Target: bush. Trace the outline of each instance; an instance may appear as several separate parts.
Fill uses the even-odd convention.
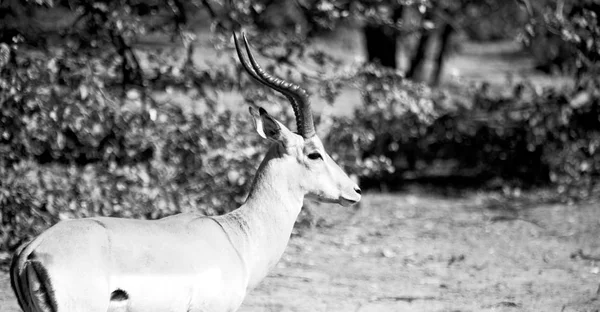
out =
[[[358,70],[353,76],[362,86],[363,106],[356,109],[352,117],[334,117],[329,134],[325,139],[326,143],[330,146],[335,157],[343,160],[349,171],[357,173],[364,179],[387,180],[389,175],[394,175],[401,167],[400,162],[412,162],[406,152],[433,119],[436,113],[430,98],[430,91],[424,85],[413,83],[403,78],[395,71],[380,67],[369,65]]]
[[[242,203],[262,153],[248,119],[229,112],[217,116],[211,115],[189,116],[159,111],[157,121],[146,123],[143,137],[119,127],[126,146],[151,146],[156,151],[154,156],[147,159],[122,163],[112,160],[81,165],[74,162],[68,165],[53,163],[43,164],[30,160],[19,161],[0,168],[0,175],[4,178],[0,188],[0,204],[2,208],[0,230],[3,234],[0,243],[0,250],[12,250],[20,243],[60,220],[96,216],[115,216],[154,219],[181,212],[197,211],[211,215],[220,214],[233,209]],[[179,123],[171,122],[175,117],[179,117]],[[60,150],[51,150],[60,155]]]
[[[600,27],[598,13],[600,9],[600,4],[593,0],[571,0],[558,2],[550,1],[529,4],[531,14],[530,19],[523,32],[522,39],[532,50],[539,63],[539,68],[549,71],[555,69],[564,73],[576,73],[580,77],[591,71],[597,74],[599,69],[598,61],[600,61]]]
[[[241,69],[232,62],[222,65],[210,64],[204,72],[191,63],[194,39],[178,21],[155,28],[158,33],[171,29],[182,38],[187,59],[180,65],[151,55],[143,67],[130,43],[140,39],[135,35],[153,30],[144,18],[130,18],[131,8],[121,9],[120,4],[78,2],[72,17],[80,16],[75,26],[59,34],[61,45],[52,45],[40,38],[10,33],[10,43],[0,43],[0,193],[0,250],[12,250],[20,243],[61,219],[102,215],[153,219],[183,211],[198,210],[208,214],[221,214],[241,204],[261,154],[248,118],[227,111],[217,113],[211,90],[238,89],[250,93],[251,101],[266,102],[275,98],[240,77]],[[597,19],[591,10],[585,9],[568,20],[561,19],[565,41],[575,44],[580,67],[576,89],[538,92],[532,89],[529,97],[496,98],[480,90],[470,94],[466,105],[445,99],[422,85],[411,83],[393,71],[369,66],[359,68],[343,77],[317,78],[321,96],[332,103],[342,86],[354,83],[361,87],[364,103],[351,118],[335,117],[321,121],[331,127],[325,142],[334,156],[365,181],[395,182],[433,173],[440,162],[446,165],[446,174],[470,174],[488,180],[499,176],[505,183],[521,186],[554,183],[566,198],[590,197],[600,175],[598,107],[600,101],[597,59]],[[206,113],[190,114],[175,106],[155,104],[150,95],[175,89],[184,93],[192,91],[209,106]],[[270,58],[278,61],[266,68],[282,74],[296,53],[302,58],[304,47],[297,39],[286,41],[283,55],[278,55],[279,37],[261,36]],[[328,64],[339,65],[320,52],[305,53],[304,59],[310,59],[322,69]],[[222,50],[231,36],[218,22],[214,45]],[[186,16],[163,2],[161,14],[172,10],[174,20]],[[315,79],[301,72],[302,84]],[[237,4],[250,8],[250,1]]]
[[[57,57],[47,60],[34,54],[20,53],[1,68],[0,85],[7,91],[0,94],[0,122],[3,126],[0,135],[0,234],[0,250],[13,250],[20,243],[62,219],[96,216],[117,216],[153,219],[184,211],[198,211],[208,214],[221,214],[238,206],[243,200],[261,156],[261,145],[248,116],[226,111],[216,114],[210,110],[201,114],[191,114],[173,105],[136,105],[130,101],[119,101],[119,95],[111,93],[97,74],[83,70],[74,73],[64,68],[60,71],[53,69],[56,63],[73,59]],[[78,88],[74,89],[57,81],[68,76]]]
[[[273,102],[274,96],[266,93],[241,72],[237,62],[209,63],[207,68],[192,63],[194,36],[185,30],[180,20],[186,13],[166,3],[161,4],[160,17],[167,17],[164,24],[158,16],[137,16],[130,3],[89,3],[84,1],[57,7],[69,20],[68,27],[48,30],[47,36],[40,36],[41,30],[7,24],[0,27],[11,30],[11,36],[0,37],[0,140],[0,251],[11,251],[20,243],[61,219],[94,216],[120,216],[153,219],[179,212],[195,210],[206,214],[222,214],[240,205],[245,197],[265,145],[252,128],[249,116],[222,110],[216,107],[216,90],[238,90],[248,94],[252,102]],[[180,64],[157,53],[142,60],[143,54],[133,48],[131,44],[150,30],[162,35],[170,33],[181,38],[186,59]],[[156,92],[182,92],[206,103],[206,113],[193,114],[170,104],[159,105],[151,99]],[[229,43],[231,32],[220,26],[212,41],[217,54]],[[35,10],[40,9],[36,4],[26,2],[18,5]],[[149,19],[159,23],[152,27]],[[52,6],[52,1],[43,3]],[[20,16],[25,20],[31,16]]]
[[[568,89],[548,89],[540,91],[525,85],[516,86],[512,96],[507,98],[491,95],[482,88],[470,93],[466,104],[442,97],[441,93],[429,92],[417,85],[406,82],[391,72],[381,72],[379,77],[366,83],[365,105],[356,110],[353,116],[346,118],[334,118],[332,130],[326,140],[332,148],[332,153],[359,174],[364,187],[380,184],[392,188],[404,181],[456,177],[452,181],[466,183],[465,179],[473,179],[472,185],[479,187],[487,182],[489,187],[527,187],[553,184],[564,201],[591,197],[600,177],[600,118],[600,85],[597,78],[588,80],[576,90]]]

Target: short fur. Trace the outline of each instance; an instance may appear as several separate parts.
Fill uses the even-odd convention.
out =
[[[273,143],[256,173],[247,201],[241,207],[225,215],[209,218],[196,213],[184,213],[153,221],[101,217],[62,221],[19,249],[13,259],[11,267],[11,284],[24,312],[151,312],[174,311],[179,312],[234,311],[238,309],[247,293],[262,280],[279,260],[285,249],[305,197],[346,206],[356,203],[361,199],[360,189],[327,154],[320,139],[309,130],[296,135],[261,109],[251,110],[257,132]],[[273,88],[289,97],[292,102],[296,101],[292,93],[296,88],[284,88],[284,82],[279,81]],[[256,79],[269,79],[253,61]],[[308,103],[304,103],[304,114],[310,113]],[[296,104],[303,103],[301,96]]]

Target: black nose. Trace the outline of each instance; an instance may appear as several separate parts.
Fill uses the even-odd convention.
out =
[[[354,189],[356,193],[361,194],[362,194],[361,189],[357,186],[356,185]]]

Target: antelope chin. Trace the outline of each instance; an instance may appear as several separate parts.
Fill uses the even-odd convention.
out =
[[[343,197],[339,197],[338,199],[334,199],[324,198],[313,196],[307,196],[308,199],[316,201],[322,203],[338,204],[344,207],[348,207],[357,203],[360,201],[360,197],[356,199],[347,198]]]
[[[339,204],[343,206],[344,207],[348,207],[357,203],[360,201],[360,197],[357,199],[353,199],[345,198],[341,197],[339,200]]]

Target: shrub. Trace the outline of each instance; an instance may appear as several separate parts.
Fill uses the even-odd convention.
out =
[[[590,72],[598,73],[600,57],[600,27],[598,13],[600,9],[600,4],[593,0],[572,0],[559,2],[545,1],[538,3],[531,1],[528,5],[531,14],[529,22],[525,27],[522,38],[526,44],[530,46],[538,60],[542,69],[550,69],[554,67],[565,73],[576,73],[578,77]]]
[[[437,113],[431,100],[430,90],[422,84],[413,83],[403,78],[395,71],[377,66],[368,65],[358,69],[352,76],[354,81],[361,85],[363,98],[363,106],[357,108],[351,117],[332,117],[331,127],[325,141],[330,147],[333,157],[341,160],[347,166],[349,171],[358,174],[364,179],[378,180],[384,183],[403,169],[401,163],[412,162],[411,156],[406,153],[412,146],[435,117]]]
[[[122,133],[126,146],[151,146],[156,151],[153,157],[141,161],[122,163],[112,160],[81,165],[74,162],[68,165],[53,163],[42,164],[31,160],[15,161],[9,166],[0,167],[0,175],[3,181],[0,187],[0,203],[2,207],[0,229],[3,234],[0,243],[0,250],[12,250],[20,243],[60,220],[96,216],[112,216],[154,219],[181,212],[197,211],[212,215],[227,212],[242,203],[261,154],[261,149],[246,118],[229,112],[217,116],[209,114],[197,116],[160,113],[157,120],[146,124],[143,136],[128,132],[126,127]],[[178,124],[170,122],[174,115],[180,117]]]
[[[504,186],[525,187],[553,184],[564,201],[591,197],[600,177],[600,119],[600,85],[597,78],[590,78],[576,90],[570,88],[537,90],[525,85],[516,86],[512,96],[507,98],[491,95],[482,88],[470,94],[466,104],[443,97],[438,93],[428,92],[416,85],[403,81],[393,73],[388,72],[366,83],[364,105],[356,110],[353,116],[346,118],[334,118],[332,130],[326,140],[332,148],[332,153],[359,174],[363,185],[377,183],[393,187],[403,181],[417,178],[460,177],[457,181],[472,178],[479,188],[487,182],[490,187]],[[501,185],[491,182],[501,180]]]
[[[73,65],[78,71],[70,72],[68,68],[56,69],[57,63],[78,61],[77,59],[58,57],[47,59],[34,53],[20,52],[0,69],[0,86],[9,92],[1,92],[0,99],[0,208],[0,250],[13,250],[19,244],[59,220],[95,216],[117,216],[153,219],[184,211],[198,211],[208,214],[220,214],[235,208],[243,201],[253,173],[258,164],[262,149],[249,118],[245,115],[226,111],[217,114],[210,110],[200,114],[192,114],[172,105],[136,105],[130,101],[118,101],[120,95],[105,87],[100,75],[82,64]],[[61,84],[60,80],[67,77],[74,81],[69,84]]]

